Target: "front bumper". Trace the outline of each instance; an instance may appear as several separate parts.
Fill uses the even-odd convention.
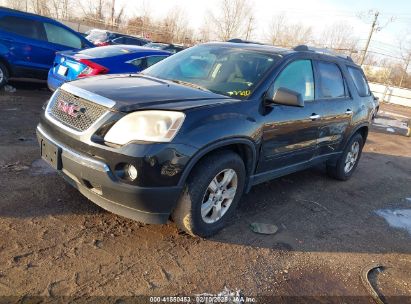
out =
[[[143,187],[127,184],[117,180],[107,164],[100,160],[87,156],[68,147],[51,136],[39,125],[37,128],[37,135],[40,145],[42,140],[47,140],[60,149],[61,153],[61,165],[58,171],[67,181],[81,192],[85,196],[96,204],[105,209],[116,214],[141,222],[159,224],[166,223],[179,197],[182,190],[181,186],[156,187]]]

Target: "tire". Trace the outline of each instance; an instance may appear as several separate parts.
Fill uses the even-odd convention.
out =
[[[357,166],[360,159],[364,142],[363,138],[361,134],[357,133],[350,139],[345,148],[342,154],[334,165],[327,163],[327,171],[328,175],[338,180],[346,181],[351,177]],[[348,158],[351,152],[350,161]],[[354,147],[358,147],[357,151]],[[351,164],[347,164],[348,161]]]
[[[2,63],[0,61],[0,89],[7,84],[8,79],[9,75],[7,67]]]
[[[239,155],[233,152],[228,151],[213,154],[200,161],[195,167],[189,178],[182,195],[175,209],[172,214],[172,218],[179,228],[193,236],[208,237],[214,235],[225,226],[234,213],[243,192],[244,188],[246,173],[244,164]],[[225,192],[221,192],[220,188],[224,183],[224,178],[228,180],[231,175],[230,183],[226,184]],[[221,212],[219,219],[218,208]],[[213,185],[212,181],[218,182]],[[213,188],[218,189],[213,192]]]

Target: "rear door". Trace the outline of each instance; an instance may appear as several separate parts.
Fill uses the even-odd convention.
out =
[[[353,113],[353,103],[342,68],[339,64],[331,61],[315,60],[314,63],[317,83],[316,92],[318,107],[318,113],[321,117],[319,121],[318,151],[318,155],[323,155],[338,152],[340,148],[340,145],[349,129]]]
[[[0,37],[3,48],[2,52],[7,52],[7,60],[13,65],[14,75],[22,77],[44,77],[51,65],[54,58],[54,52],[50,50],[46,42],[45,43],[46,38],[43,26],[41,22],[28,18],[7,15],[0,18]]]
[[[275,90],[281,87],[292,90],[301,94],[305,103],[304,107],[297,107],[281,105],[271,105],[268,110],[264,118],[265,122],[263,129],[262,158],[259,164],[259,172],[269,171],[283,168],[308,161],[312,158],[315,153],[318,135],[317,105],[315,99],[315,89],[314,72],[312,60],[308,59],[297,59],[286,66],[275,80],[270,90]]]

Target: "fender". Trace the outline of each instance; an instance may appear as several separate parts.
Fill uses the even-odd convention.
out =
[[[257,159],[257,155],[256,144],[252,140],[245,138],[227,138],[229,139],[224,139],[207,145],[199,151],[191,158],[189,162],[184,169],[183,173],[177,186],[184,186],[187,179],[192,170],[199,160],[208,153],[219,148],[235,144],[244,144],[248,146],[252,154],[251,167],[248,169],[246,181],[246,185],[245,189],[247,189],[248,179],[250,175],[252,175],[256,167]]]
[[[359,129],[363,127],[367,127],[369,130],[370,124],[368,122],[364,122],[355,126],[347,138],[344,141],[343,148],[344,150],[345,146],[350,139],[351,139],[354,134],[358,132]],[[365,141],[364,139],[364,143],[365,145]]]

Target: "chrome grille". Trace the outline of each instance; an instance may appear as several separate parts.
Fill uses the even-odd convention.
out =
[[[78,97],[70,93],[60,89],[56,93],[49,108],[49,113],[52,117],[65,125],[78,131],[84,131],[86,130],[105,113],[107,112],[107,108],[98,104],[85,100],[84,98]],[[70,111],[64,111],[60,108],[62,104],[69,106],[75,106],[77,110],[75,114],[71,113],[67,113]]]

